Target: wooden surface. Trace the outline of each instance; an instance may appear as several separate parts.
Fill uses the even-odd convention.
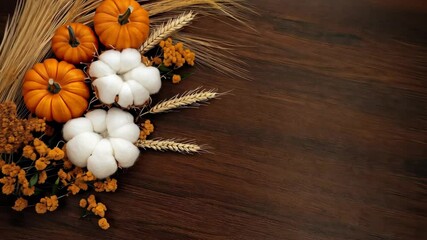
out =
[[[42,216],[37,215],[31,211],[16,213],[5,207],[0,208],[0,239],[37,239],[41,238],[82,239],[300,239],[420,240],[427,239],[427,7],[425,0],[250,0],[260,16],[249,16],[260,34],[237,30],[219,22],[204,18],[197,23],[198,29],[214,36],[231,38],[241,45],[235,52],[248,64],[252,81],[228,78],[207,69],[198,69],[194,75],[177,86],[166,83],[158,99],[200,86],[219,88],[222,92],[233,89],[233,94],[212,102],[209,106],[156,116],[152,119],[157,126],[155,137],[180,137],[194,139],[211,146],[213,154],[186,156],[169,153],[145,152],[134,168],[119,177],[119,191],[113,194],[99,194],[98,198],[109,207],[107,214],[113,228],[107,231],[101,231],[94,220],[79,219],[80,211],[77,202],[83,195],[67,198],[59,211]],[[11,11],[11,7],[1,7],[2,29],[7,11]]]

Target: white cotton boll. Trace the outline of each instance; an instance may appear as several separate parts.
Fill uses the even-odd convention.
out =
[[[93,110],[85,114],[85,117],[91,121],[93,128],[94,131],[98,133],[102,133],[107,130],[106,123],[106,117],[107,113],[105,110],[99,109],[95,109],[97,110]]]
[[[92,153],[102,138],[100,135],[92,132],[85,132],[76,136],[67,142],[66,149],[66,153],[69,160],[75,165],[79,167],[86,167],[88,158]]]
[[[129,78],[134,77],[136,77],[131,79],[138,81],[142,86],[143,86],[147,89],[150,94],[154,94],[158,92],[160,90],[161,86],[161,78],[160,73],[158,69],[150,66],[150,67],[141,68],[139,67],[133,70],[128,73]],[[127,75],[128,74],[125,74],[125,79]]]
[[[106,119],[107,129],[109,133],[113,130],[130,123],[134,123],[134,119],[132,115],[128,112],[126,112],[118,108],[112,108],[108,111]]]
[[[113,138],[119,138],[127,140],[130,142],[134,143],[135,142],[138,140],[140,134],[140,130],[138,126],[137,125],[133,123],[130,123],[123,126],[116,128],[111,131],[109,131],[109,136]]]
[[[116,72],[118,72],[120,69],[121,55],[120,51],[114,50],[110,50],[103,52],[99,57],[99,59],[105,63],[112,69]]]
[[[63,137],[65,141],[68,141],[78,135],[84,132],[93,132],[93,129],[92,124],[90,120],[83,117],[72,119],[71,119],[64,125],[63,130]]]
[[[133,80],[128,80],[127,82],[132,92],[134,103],[134,105],[139,106],[143,105],[148,99],[149,101],[150,96],[149,92],[140,84],[137,81]]]
[[[120,92],[123,82],[121,78],[119,76],[115,75],[110,75],[108,76],[102,77],[97,79],[93,81],[92,85],[96,87],[98,96],[101,101],[106,104],[111,104],[115,102],[116,95]]]
[[[93,150],[92,155],[113,155],[113,150],[110,142],[109,139],[103,138],[98,142],[98,143]]]
[[[98,61],[100,60],[92,62],[89,68],[89,73],[90,77],[94,78],[98,78],[103,77],[110,75],[115,74],[115,71],[107,64],[102,61]]]
[[[119,93],[119,97],[117,102],[121,107],[126,108],[132,105],[134,100],[133,97],[132,91],[129,85],[125,82],[122,87]]]
[[[143,80],[143,76],[147,74],[143,73],[146,71],[147,67],[143,64],[141,63],[138,67],[134,68],[127,72],[122,76],[125,81],[131,80],[135,80],[139,82],[140,82]]]
[[[140,152],[138,148],[135,145],[128,141],[123,139],[117,138],[110,138],[110,141],[113,148],[114,154],[115,159],[118,161],[120,167],[127,168],[132,167],[135,162],[139,156]]]
[[[113,156],[112,155],[102,154],[95,154],[91,156],[90,156],[87,163],[87,169],[98,179],[103,179],[108,177],[114,174],[117,170],[117,163]]]
[[[118,72],[121,74],[125,73],[130,70],[140,65],[141,61],[141,55],[138,50],[130,48],[122,50],[121,54],[121,58],[120,69]]]

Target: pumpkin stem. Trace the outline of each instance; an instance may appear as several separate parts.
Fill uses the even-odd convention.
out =
[[[70,38],[69,43],[73,48],[78,46],[80,44],[78,40],[76,38],[75,33],[71,26],[69,24],[67,27],[69,34]]]
[[[60,87],[59,83],[55,82],[53,79],[49,79],[48,84],[49,82],[48,90],[50,93],[55,94],[59,93],[61,89],[61,85]]]
[[[129,22],[129,18],[133,10],[133,7],[131,6],[129,6],[125,13],[121,14],[118,18],[118,22],[122,25],[127,24]]]

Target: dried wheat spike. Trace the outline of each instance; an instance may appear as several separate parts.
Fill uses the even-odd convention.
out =
[[[136,144],[137,147],[145,149],[151,149],[159,151],[172,151],[181,153],[185,154],[189,154],[198,153],[202,151],[202,147],[190,141],[182,142],[176,142],[175,140],[171,139],[169,140],[139,140]]]
[[[177,109],[191,106],[196,107],[202,103],[212,99],[216,98],[221,95],[223,95],[222,93],[218,93],[216,89],[206,90],[200,90],[200,88],[195,89],[180,95],[177,95],[168,100],[163,101],[158,103],[150,109],[147,113],[151,113],[153,114],[157,113],[161,113],[169,111],[173,109]]]
[[[163,24],[156,28],[146,41],[140,48],[140,52],[143,54],[150,50],[160,43],[161,41],[170,36],[189,24],[194,19],[196,15],[193,11],[189,11],[169,20],[167,23],[163,23]]]

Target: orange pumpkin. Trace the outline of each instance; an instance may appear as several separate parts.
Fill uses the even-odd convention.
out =
[[[53,51],[57,58],[64,60],[70,63],[77,64],[84,62],[89,62],[93,59],[95,54],[98,47],[98,41],[94,33],[91,28],[83,24],[79,23],[70,23],[72,24],[64,25],[57,29],[52,39],[52,47]]]
[[[85,82],[85,76],[84,72],[73,65],[64,61],[59,62],[55,59],[47,59],[42,63],[35,64],[33,68],[26,72],[23,84],[23,93],[24,101],[28,109],[39,117],[44,118],[49,121],[54,121],[62,123],[74,118],[82,116],[88,107],[89,89]]]
[[[96,33],[99,37],[100,42],[108,48],[114,48],[118,50],[122,50],[126,48],[139,48],[147,38],[149,33],[149,17],[148,12],[144,9],[134,0],[105,0],[96,10],[94,18],[94,28]]]

